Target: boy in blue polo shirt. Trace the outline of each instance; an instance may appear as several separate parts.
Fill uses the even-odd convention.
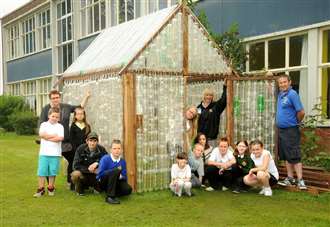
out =
[[[276,122],[278,129],[279,138],[278,139],[279,155],[280,159],[286,161],[287,175],[284,181],[277,183],[286,187],[295,183],[293,172],[295,171],[297,175],[297,186],[301,189],[307,189],[307,188],[302,178],[302,168],[300,146],[300,136],[299,123],[303,120],[305,113],[299,96],[296,91],[292,89],[291,85],[291,81],[288,75],[283,74],[279,76],[278,83],[280,91],[278,95],[277,103]]]
[[[131,194],[132,188],[127,182],[127,176],[126,161],[121,158],[121,144],[120,140],[113,140],[111,144],[111,153],[102,157],[99,164],[99,169],[97,179],[100,183],[101,189],[105,191],[107,196],[105,201],[110,204],[118,204],[121,202],[115,198],[118,196],[122,196]]]

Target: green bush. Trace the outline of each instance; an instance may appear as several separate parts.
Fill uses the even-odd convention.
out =
[[[36,133],[37,121],[38,123],[38,117],[31,111],[25,111],[21,112],[17,112],[13,114],[10,116],[10,120],[13,124],[13,127],[17,135],[31,135]]]
[[[7,131],[14,131],[13,122],[10,121],[10,119],[14,119],[10,116],[18,112],[27,111],[29,110],[29,106],[24,101],[23,97],[14,96],[2,95],[4,96],[0,96],[0,128],[2,128],[6,130]]]

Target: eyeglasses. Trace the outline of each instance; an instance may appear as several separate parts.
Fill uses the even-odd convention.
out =
[[[55,96],[57,97],[52,97],[50,98],[51,100],[60,99],[60,96]]]

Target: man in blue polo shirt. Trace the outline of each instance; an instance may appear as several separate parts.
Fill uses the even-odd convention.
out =
[[[287,176],[284,180],[279,182],[278,184],[285,186],[293,185],[295,183],[294,174],[294,170],[297,175],[297,186],[301,189],[307,189],[307,188],[302,177],[302,168],[300,146],[300,136],[299,123],[303,120],[305,113],[299,96],[296,91],[292,89],[290,77],[287,75],[283,74],[278,77],[278,83],[280,91],[278,95],[277,103],[276,122],[279,137],[278,139],[279,155],[280,159],[286,161]]]
[[[121,158],[121,144],[120,140],[113,140],[111,144],[111,153],[102,157],[100,161],[98,175],[96,177],[100,184],[101,189],[106,192],[106,197],[105,201],[110,204],[118,204],[121,202],[115,198],[121,196],[127,195],[131,194],[132,190],[131,186],[127,182],[127,176],[126,161]]]

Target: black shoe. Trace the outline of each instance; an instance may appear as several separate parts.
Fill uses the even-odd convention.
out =
[[[114,198],[108,197],[106,197],[105,201],[110,204],[120,204],[120,201]]]
[[[237,187],[238,188],[235,188],[232,192],[236,194],[239,194],[241,191],[241,189]]]

